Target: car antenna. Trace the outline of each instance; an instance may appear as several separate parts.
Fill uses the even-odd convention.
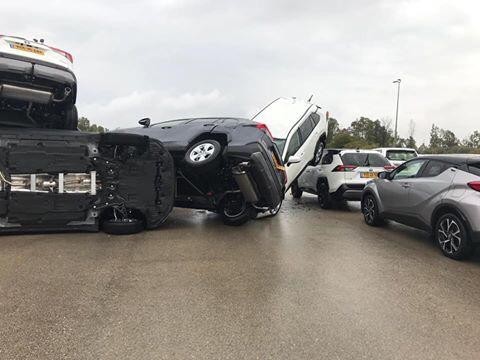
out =
[[[310,97],[309,97],[308,101],[309,103],[312,99],[314,95],[312,93]]]

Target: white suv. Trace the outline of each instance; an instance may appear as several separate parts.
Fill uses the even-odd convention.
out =
[[[418,154],[416,150],[412,148],[377,148],[372,150],[377,151],[387,158],[394,166],[399,166],[405,162],[414,158],[418,157]]]
[[[299,199],[302,195],[303,191],[317,195],[320,207],[326,209],[331,208],[334,203],[346,200],[357,201],[361,200],[362,191],[368,181],[377,177],[378,173],[388,170],[394,169],[394,166],[383,156],[376,151],[366,150],[326,149],[318,166],[308,166],[296,182],[292,183],[292,196]]]
[[[287,181],[285,190],[287,190],[309,164],[318,164],[325,145],[327,133],[327,117],[321,111],[320,107],[308,101],[301,100],[294,98],[278,98],[267,106],[251,119],[254,121],[267,125],[286,166]]]

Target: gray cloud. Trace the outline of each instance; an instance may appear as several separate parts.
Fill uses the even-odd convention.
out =
[[[345,125],[361,115],[376,118],[393,118],[396,92],[391,81],[398,77],[403,78],[399,128],[402,135],[406,135],[410,118],[416,121],[416,135],[421,140],[426,139],[432,122],[455,131],[461,137],[479,128],[475,107],[480,88],[479,52],[480,28],[474,17],[480,6],[474,1],[414,0],[342,1],[328,2],[307,0],[300,2],[282,0],[244,1],[143,0],[137,1],[52,1],[41,3],[21,0],[2,4],[2,31],[28,37],[44,37],[50,42],[73,53],[79,82],[79,112],[94,121],[111,128],[133,124],[140,117],[149,116],[158,121],[166,118],[203,115],[223,115],[250,116],[271,99],[280,96],[306,97],[313,93],[317,102]]]

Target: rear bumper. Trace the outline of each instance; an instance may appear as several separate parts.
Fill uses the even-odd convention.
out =
[[[65,89],[69,87],[70,91],[64,102],[70,104],[74,104],[76,100],[77,84],[76,77],[70,70],[61,68],[44,62],[35,61],[27,58],[15,57],[10,57],[0,53],[0,83],[51,92],[53,97],[57,99],[62,99],[65,95]]]
[[[339,189],[335,192],[335,196],[341,199],[343,199],[351,201],[360,201],[361,199],[363,190],[366,184],[364,183],[362,184],[345,184],[341,185]]]

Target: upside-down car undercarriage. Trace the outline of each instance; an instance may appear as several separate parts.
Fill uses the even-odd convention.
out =
[[[38,232],[45,231],[96,231],[101,227],[107,232],[120,234],[136,232],[145,228],[150,229],[158,227],[166,218],[172,209],[174,192],[174,169],[172,157],[159,141],[143,136],[128,134],[92,134],[69,131],[55,131],[39,129],[2,129],[0,140],[0,233]]]

